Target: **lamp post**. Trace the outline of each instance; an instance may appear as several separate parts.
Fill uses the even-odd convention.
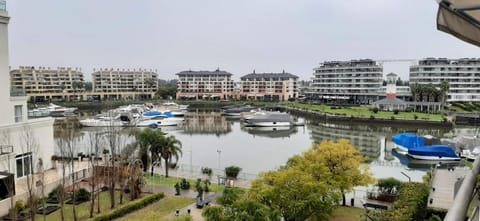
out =
[[[220,171],[221,167],[221,152],[223,152],[219,149],[217,149],[218,157],[218,168]]]
[[[409,177],[406,173],[402,172],[401,173],[401,174],[408,178],[409,182],[411,182],[411,180],[410,175]]]

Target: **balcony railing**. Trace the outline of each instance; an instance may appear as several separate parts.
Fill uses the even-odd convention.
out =
[[[10,92],[10,96],[13,97],[19,97],[26,96],[26,93],[24,89],[16,88],[12,88]],[[3,0],[0,0],[1,1]]]
[[[0,0],[0,11],[6,11],[6,0]]]

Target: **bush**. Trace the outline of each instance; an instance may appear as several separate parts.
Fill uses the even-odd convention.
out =
[[[390,119],[392,120],[395,120],[395,117],[393,116],[392,115]]]
[[[389,220],[424,220],[425,216],[426,216],[428,195],[429,195],[429,188],[423,183],[418,183],[410,182],[408,183],[404,183],[400,186],[398,199],[395,203],[392,210],[391,209],[388,213]]]
[[[372,110],[372,111],[374,114],[378,113],[379,109],[378,107],[374,107]]]
[[[189,181],[188,181],[184,178],[183,178],[180,184],[181,189],[185,190],[189,190],[190,189],[190,185]]]
[[[137,210],[144,208],[149,205],[163,198],[164,197],[164,193],[157,193],[146,197],[145,198],[135,202],[126,205],[109,213],[99,216],[94,219],[94,221],[110,221],[126,215]]]
[[[91,197],[90,191],[89,193],[86,189],[82,188],[75,192],[75,194],[76,200],[81,202],[90,200],[90,195]]]
[[[372,120],[376,118],[374,117],[376,116],[370,115],[370,119],[372,119]]]
[[[404,112],[413,112],[413,108],[412,107],[409,107],[405,108]]]
[[[241,170],[241,168],[236,166],[230,166],[225,168],[225,172],[227,177],[230,178],[236,179],[238,175]]]
[[[390,177],[391,178],[380,179],[378,180],[376,185],[374,185],[378,187],[380,193],[383,194],[390,194],[394,195],[397,194],[397,193],[400,188],[402,184],[402,182],[394,178]]]
[[[204,174],[209,176],[213,175],[211,174],[213,173],[211,168],[205,167],[204,169],[203,166],[201,170],[202,174]]]
[[[51,191],[48,195],[47,200],[49,202],[59,202],[60,200],[59,196],[60,198],[61,191],[63,191],[63,189],[61,185],[59,185]]]
[[[414,115],[414,119],[417,120],[418,118],[418,116],[416,115]]]
[[[396,116],[399,112],[399,110],[398,109],[394,109],[393,112]]]

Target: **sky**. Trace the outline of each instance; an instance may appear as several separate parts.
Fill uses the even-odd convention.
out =
[[[214,70],[218,68],[233,73],[235,79],[252,72],[287,72],[298,75],[303,81],[311,78],[314,68],[324,61],[368,58],[381,60],[400,59],[419,59],[427,57],[444,57],[449,58],[480,57],[479,48],[436,30],[436,18],[437,4],[435,0],[227,0],[100,0],[83,0],[79,1],[59,0],[7,0],[7,8],[11,18],[9,26],[10,66],[81,67],[88,80],[94,68],[139,68],[156,69],[161,79],[174,79],[176,73],[185,70]],[[389,62],[384,64],[384,73],[395,72],[403,79],[407,78],[409,62]]]

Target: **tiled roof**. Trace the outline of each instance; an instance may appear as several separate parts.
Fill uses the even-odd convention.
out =
[[[217,69],[218,70],[212,71],[190,71],[192,70],[184,71],[180,72],[175,75],[224,75],[231,76],[232,74],[228,72]]]

